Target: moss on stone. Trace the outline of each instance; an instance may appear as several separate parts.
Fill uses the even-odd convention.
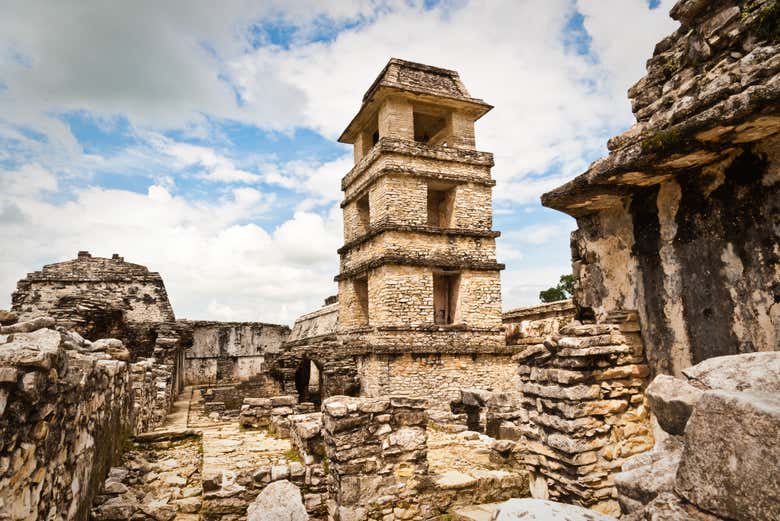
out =
[[[672,128],[672,129],[664,130],[660,131],[653,136],[644,141],[642,145],[642,149],[644,153],[655,153],[668,150],[677,145],[682,141],[682,136],[680,130]]]

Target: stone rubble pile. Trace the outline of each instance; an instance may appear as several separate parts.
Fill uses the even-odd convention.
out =
[[[188,436],[181,439],[161,437],[152,441],[136,443],[123,455],[120,466],[111,468],[91,511],[90,520],[95,521],[173,521],[178,513],[195,514],[200,511],[202,503],[202,493],[199,450],[200,441],[197,436]]]
[[[108,468],[119,455],[128,436],[150,424],[155,401],[153,372],[147,370],[148,360],[129,365],[125,347],[116,340],[89,342],[76,333],[56,327],[53,318],[41,317],[13,324],[6,318],[0,332],[0,518],[27,520],[50,518],[57,513],[68,518],[84,518]]]
[[[487,431],[500,440],[493,446],[497,456],[529,470],[533,497],[581,505],[612,515],[620,513],[612,476],[620,470],[624,459],[653,447],[653,439],[649,424],[649,415],[644,405],[643,391],[648,370],[643,358],[643,348],[635,313],[625,313],[620,324],[583,324],[573,321],[542,343],[529,345],[513,357],[519,364],[519,373],[522,382],[518,394],[494,393],[487,401]]]
[[[780,352],[766,352],[712,358],[683,371],[684,380],[659,375],[647,389],[648,402],[663,432],[653,450],[629,459],[615,479],[626,521],[654,520],[697,521],[763,521],[780,518],[780,482],[777,477],[780,466]]]

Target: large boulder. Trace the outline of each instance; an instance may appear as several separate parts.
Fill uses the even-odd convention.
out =
[[[691,384],[703,389],[719,389],[735,391],[774,392],[780,392],[780,351],[773,351],[724,356],[707,359],[696,365],[682,371]]]
[[[295,485],[286,480],[281,480],[270,483],[247,509],[247,521],[308,521],[308,514],[303,503],[300,491]]]
[[[4,326],[13,324],[17,322],[18,318],[17,314],[11,311],[0,309],[0,326]]]
[[[524,498],[526,499],[511,499],[499,505],[492,517],[492,521],[617,521],[613,517],[602,514],[595,511],[573,505],[569,505],[546,500]]]
[[[695,404],[700,398],[703,392],[681,380],[667,375],[658,375],[646,389],[646,397],[651,410],[656,415],[659,425],[665,432],[676,435],[682,434]]]
[[[677,475],[676,492],[702,509],[735,521],[762,521],[780,518],[780,480],[777,473],[780,468],[780,396],[776,393],[755,393],[715,390],[705,392],[694,409],[685,431],[683,450]]]

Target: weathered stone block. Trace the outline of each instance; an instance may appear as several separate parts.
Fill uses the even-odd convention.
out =
[[[703,509],[727,518],[742,521],[756,521],[780,518],[780,481],[776,478],[780,463],[780,397],[776,394],[714,390],[706,392],[696,405],[686,428],[683,450],[677,476],[676,491],[688,500]]]
[[[701,391],[681,380],[667,375],[658,375],[646,389],[646,396],[650,408],[657,417],[659,425],[668,433],[677,435],[682,434],[693,408],[702,395]]]

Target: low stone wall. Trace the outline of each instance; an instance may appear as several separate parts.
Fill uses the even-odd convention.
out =
[[[470,475],[453,470],[437,473],[431,472],[428,454],[428,415],[425,409],[425,400],[398,396],[386,398],[357,398],[338,396],[323,401],[322,413],[323,437],[329,473],[329,489],[328,508],[329,518],[342,521],[383,520],[424,520],[441,519],[455,506],[493,502],[528,495],[528,482],[524,475],[502,471],[483,471]]]
[[[573,321],[543,343],[530,345],[513,358],[519,363],[521,384],[515,394],[494,394],[488,401],[487,423],[489,434],[518,443],[497,445],[500,456],[515,461],[529,470],[533,497],[577,504],[614,515],[620,512],[612,477],[627,457],[651,449],[653,441],[643,395],[648,369],[643,360],[643,348],[635,313],[624,313],[620,324],[582,324]]]
[[[496,391],[517,389],[519,382],[517,374],[517,365],[509,355],[485,354],[434,354],[371,355],[358,359],[358,373],[360,377],[362,395],[369,397],[387,396],[391,394],[401,394],[426,398],[427,407],[437,409],[448,409],[451,402],[459,399],[461,389],[476,387]]]
[[[94,497],[111,465],[119,456],[128,435],[152,424],[156,397],[154,369],[151,361],[142,361],[131,365],[108,354],[113,353],[122,358],[130,356],[119,341],[90,343],[76,334],[52,328],[54,320],[39,319],[33,323],[28,322],[3,327],[0,336],[0,518],[15,520],[59,519],[84,520]]]
[[[296,396],[287,395],[265,398],[245,398],[240,411],[239,422],[242,427],[249,428],[266,428],[276,436],[285,438],[289,437],[290,422],[289,416],[314,412],[315,406],[311,403],[299,403]]]

